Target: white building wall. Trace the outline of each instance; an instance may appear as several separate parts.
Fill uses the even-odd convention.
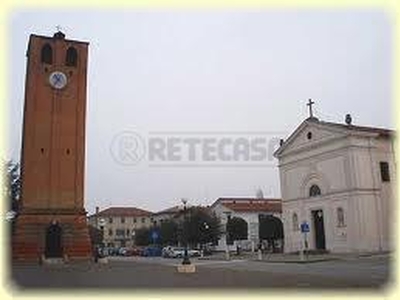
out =
[[[285,252],[291,252],[300,250],[302,246],[302,234],[298,231],[293,230],[292,216],[295,211],[298,216],[299,224],[305,220],[309,223],[308,244],[311,249],[315,248],[315,231],[312,216],[312,210],[322,209],[324,214],[325,240],[327,249],[333,252],[354,252],[387,250],[391,249],[390,221],[393,217],[394,183],[396,174],[392,143],[385,139],[377,139],[370,136],[361,137],[357,136],[344,137],[336,139],[332,137],[333,142],[311,147],[305,151],[288,150],[288,154],[280,158],[280,172],[284,231],[285,239]],[[391,181],[389,183],[381,181],[379,161],[387,161],[389,165]],[[312,184],[316,184],[321,188],[322,196],[309,198],[308,194],[309,188]],[[345,219],[345,226],[337,226],[337,207],[343,207]],[[306,143],[302,141],[301,146],[305,148]]]
[[[223,232],[226,230],[227,216],[226,212],[232,217],[238,217],[243,219],[247,222],[248,228],[248,239],[246,240],[236,242],[232,245],[226,245],[226,237],[225,233],[223,233],[218,241],[218,245],[214,248],[218,251],[225,251],[227,247],[231,251],[236,250],[236,244],[238,243],[243,247],[241,248],[249,250],[253,248],[251,247],[256,247],[259,242],[259,218],[258,220],[260,214],[267,214],[264,212],[236,212],[229,209],[221,204],[217,204],[213,209],[214,212],[219,219],[220,219]],[[282,215],[279,213],[272,213],[270,214],[281,219]]]

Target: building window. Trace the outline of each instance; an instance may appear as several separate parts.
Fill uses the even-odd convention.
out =
[[[309,190],[309,196],[311,197],[315,197],[321,195],[321,191],[319,187],[317,186],[319,185],[312,185]]]
[[[145,223],[145,218],[142,218],[142,223]]]
[[[137,223],[137,219],[135,218],[133,218],[133,223]]]
[[[112,224],[113,223],[113,219],[110,217],[109,219],[109,223]]]
[[[298,231],[299,229],[298,217],[296,213],[293,213],[292,220],[292,227],[293,231]]]
[[[41,53],[41,62],[43,63],[52,64],[52,48],[49,44],[45,44],[42,48]]]
[[[340,227],[344,227],[346,226],[344,220],[344,212],[343,208],[339,207],[337,209],[337,226]]]
[[[109,229],[108,231],[108,235],[111,236],[113,235],[113,233],[112,229]]]
[[[130,234],[130,230],[128,229],[126,229],[126,235],[129,236]]]
[[[390,180],[389,167],[388,162],[380,162],[380,164],[381,178],[383,182],[389,182]]]
[[[125,218],[123,217],[121,217],[121,223],[125,223]]]
[[[312,139],[312,132],[308,132],[307,135],[307,139],[310,139],[308,140]]]
[[[78,59],[77,50],[73,47],[69,47],[67,51],[66,56],[65,65],[68,66],[73,66],[73,67],[77,66],[77,57]]]

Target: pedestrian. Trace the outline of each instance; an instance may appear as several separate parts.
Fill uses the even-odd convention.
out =
[[[96,245],[94,249],[94,262],[97,263],[99,258],[99,249],[97,245]]]
[[[262,260],[262,244],[263,243],[259,242],[258,247],[258,260]]]

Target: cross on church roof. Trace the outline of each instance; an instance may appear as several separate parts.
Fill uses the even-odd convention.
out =
[[[309,98],[309,102],[308,100],[307,106],[309,106],[309,110],[310,118],[314,118],[313,117],[312,105],[316,103],[314,102],[310,99]]]

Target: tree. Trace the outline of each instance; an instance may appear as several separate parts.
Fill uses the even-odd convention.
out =
[[[187,211],[186,221],[183,222],[183,232],[186,236],[188,243],[192,245],[196,245],[200,244],[202,245],[207,243],[216,242],[221,234],[220,227],[220,222],[218,218],[207,208],[203,207],[190,207]]]
[[[158,229],[160,236],[160,243],[164,245],[176,245],[178,244],[179,236],[179,226],[175,221],[171,220],[166,220],[165,222],[161,223],[161,224],[158,228]]]
[[[140,228],[135,231],[135,244],[139,246],[146,246],[150,244],[151,244],[151,230],[148,228]]]
[[[18,216],[19,208],[19,203],[21,187],[20,168],[19,164],[10,160],[3,163],[3,173],[5,181],[3,187],[4,187],[3,194],[4,198],[7,203],[8,208],[7,218],[10,223],[10,227],[9,228],[11,237],[14,236],[16,220]]]
[[[5,173],[6,171],[5,178],[6,182],[5,183],[4,196],[9,206],[9,210],[11,210],[18,213],[19,207],[19,201],[21,189],[20,167],[19,163],[14,162],[10,160],[2,164],[6,165],[5,166]]]
[[[103,243],[103,231],[99,229],[94,226],[90,225],[88,225],[89,229],[89,234],[91,241],[92,245],[99,245]]]
[[[259,236],[260,240],[267,240],[269,245],[272,245],[272,248],[275,253],[275,245],[274,241],[283,239],[284,235],[283,230],[283,226],[282,221],[278,218],[271,215],[260,215],[259,218]]]
[[[233,217],[228,220],[227,226],[228,242],[232,243],[233,241],[242,240],[246,240],[248,235],[248,226],[247,222],[243,219],[239,217]]]

